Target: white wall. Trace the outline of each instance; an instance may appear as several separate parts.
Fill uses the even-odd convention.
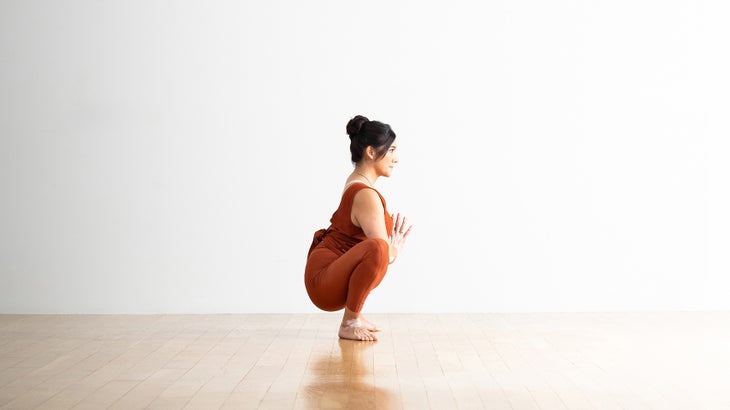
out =
[[[391,210],[407,212],[416,226],[408,248],[365,306],[373,312],[536,311],[728,309],[730,218],[728,115],[730,108],[729,7],[721,0],[428,2],[268,1],[0,1],[0,313],[315,312],[303,288],[304,257],[313,231],[327,224],[350,166],[345,123],[357,113],[390,123],[398,134],[401,163],[392,179],[378,181]]]

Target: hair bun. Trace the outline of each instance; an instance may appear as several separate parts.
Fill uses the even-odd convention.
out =
[[[368,118],[361,115],[357,115],[349,121],[346,128],[347,133],[351,138],[359,133],[362,127],[365,123],[369,121]]]

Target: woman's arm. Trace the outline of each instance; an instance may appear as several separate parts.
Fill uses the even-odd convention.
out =
[[[394,228],[393,232],[387,232],[384,214],[385,210],[378,194],[373,189],[362,189],[354,196],[351,219],[354,225],[360,227],[368,238],[380,238],[386,240],[389,245],[389,257],[391,263],[395,260],[407,237],[411,230],[411,226],[405,231],[406,218],[399,215],[394,219]]]

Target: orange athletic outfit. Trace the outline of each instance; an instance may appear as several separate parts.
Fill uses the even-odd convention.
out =
[[[309,297],[318,308],[327,311],[335,311],[346,307],[355,312],[360,312],[368,295],[382,280],[387,270],[389,262],[389,244],[386,240],[378,238],[367,238],[361,228],[354,225],[351,219],[353,201],[356,193],[363,189],[374,189],[357,180],[346,187],[339,206],[330,220],[330,227],[316,232],[308,254],[305,270],[305,284]],[[393,220],[388,213],[385,200],[375,189],[383,204],[385,214],[386,232],[392,232]]]

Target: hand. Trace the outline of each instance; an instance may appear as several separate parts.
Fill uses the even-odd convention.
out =
[[[412,230],[413,226],[407,224],[407,218],[399,213],[391,215],[394,221],[393,230],[391,234],[390,239],[392,246],[396,249],[399,255],[401,250],[405,244],[407,238]]]

